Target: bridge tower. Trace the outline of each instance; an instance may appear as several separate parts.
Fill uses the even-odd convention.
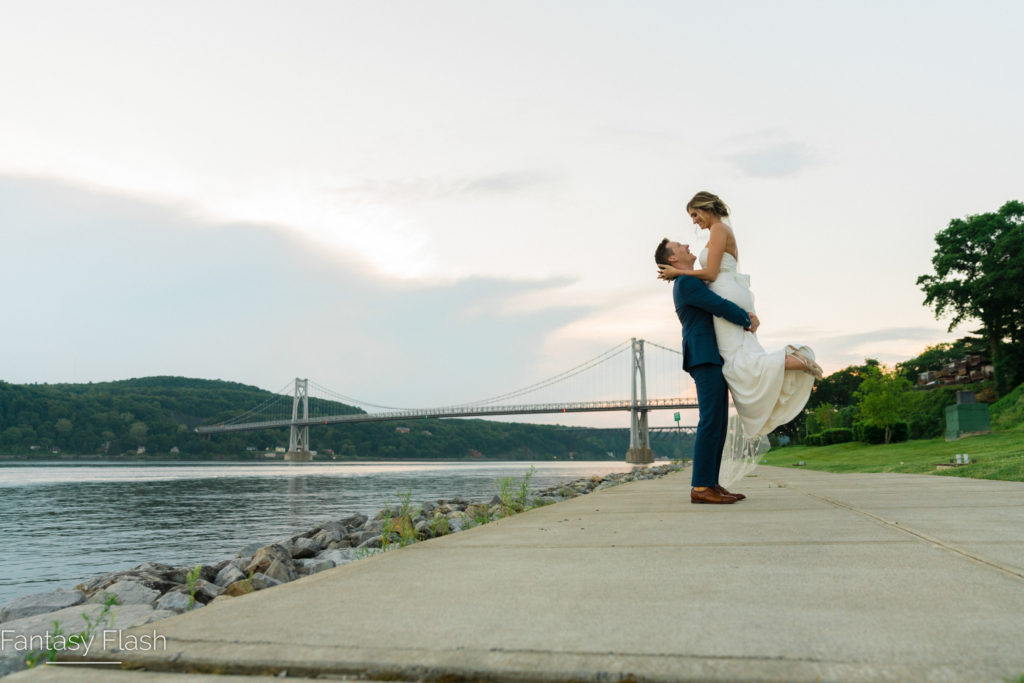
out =
[[[649,445],[648,419],[645,364],[644,357],[644,340],[633,338],[631,351],[632,363],[631,381],[632,389],[630,414],[631,418],[630,437],[630,446],[626,454],[626,462],[634,464],[648,464],[653,462],[653,452]],[[638,395],[638,377],[639,379],[639,398]]]
[[[299,420],[308,420],[308,379],[295,378],[295,384],[290,432],[289,449],[285,456],[286,461],[312,461],[312,454],[309,448],[309,429],[308,424],[298,425]],[[300,403],[302,410],[301,418],[299,414]]]

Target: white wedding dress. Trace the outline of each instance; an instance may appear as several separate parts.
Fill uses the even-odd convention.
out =
[[[754,335],[718,316],[713,319],[719,351],[724,361],[723,374],[729,387],[737,415],[730,419],[728,436],[719,479],[726,487],[751,471],[768,447],[767,433],[790,421],[802,411],[808,400],[814,383],[813,377],[803,371],[785,371],[785,349],[767,353]],[[733,302],[745,311],[756,312],[749,276],[738,272],[736,258],[724,252],[718,277],[707,285],[714,293]],[[701,267],[706,268],[708,252],[706,248],[699,255]],[[813,351],[805,346],[797,346],[808,358],[815,359]]]

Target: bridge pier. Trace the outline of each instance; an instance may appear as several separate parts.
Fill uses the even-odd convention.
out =
[[[302,379],[296,378],[293,402],[292,419],[290,430],[289,448],[285,456],[285,461],[302,462],[312,461],[312,454],[309,448],[309,429],[308,424],[298,424],[299,418],[299,407],[302,406],[301,420],[308,420],[308,379]]]
[[[649,445],[648,418],[644,353],[644,340],[632,338],[632,395],[630,413],[631,418],[630,435],[630,446],[626,454],[626,462],[633,464],[648,464],[653,463],[653,452]],[[638,375],[640,393],[638,401]]]

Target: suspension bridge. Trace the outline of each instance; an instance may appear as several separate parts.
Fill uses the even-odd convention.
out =
[[[681,352],[649,341],[632,338],[570,369],[516,390],[471,402],[432,408],[403,408],[375,404],[338,393],[307,379],[296,378],[263,403],[240,415],[215,425],[197,427],[196,432],[202,435],[290,427],[289,449],[286,458],[293,461],[311,460],[309,427],[319,425],[443,418],[622,411],[630,412],[630,444],[625,461],[638,464],[653,462],[647,413],[651,410],[698,408],[696,399],[683,397],[687,380],[681,369]],[[652,383],[648,381],[648,366],[653,368]],[[311,386],[317,395],[310,395]]]

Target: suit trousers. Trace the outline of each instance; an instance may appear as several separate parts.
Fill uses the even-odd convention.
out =
[[[695,382],[699,407],[699,420],[696,435],[691,485],[695,487],[714,487],[719,485],[719,473],[728,426],[728,387],[722,373],[722,366],[715,364],[701,364],[688,370]]]

